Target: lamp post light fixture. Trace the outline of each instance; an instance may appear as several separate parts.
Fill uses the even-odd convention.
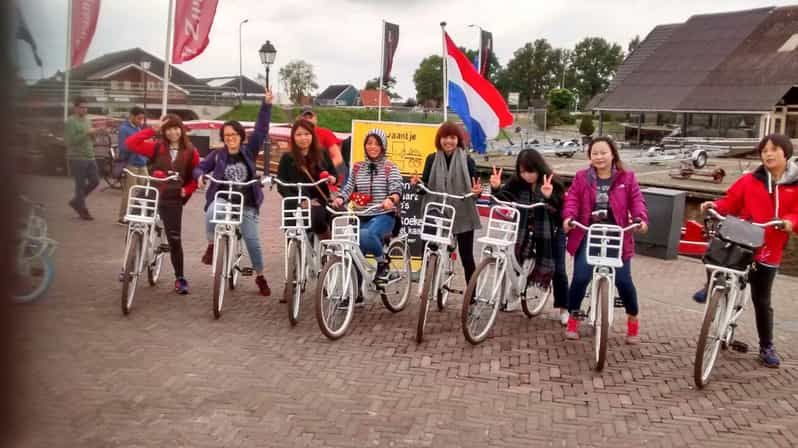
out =
[[[147,95],[148,81],[149,75],[148,77],[148,72],[151,66],[151,62],[147,60],[140,61],[141,68],[145,71],[144,76],[144,93],[143,97],[144,121],[144,126],[146,126],[147,116]]]
[[[266,88],[269,89],[269,76],[270,66],[274,63],[276,56],[276,50],[274,46],[267,40],[262,46],[259,51],[260,58],[262,63],[265,67],[266,73]]]

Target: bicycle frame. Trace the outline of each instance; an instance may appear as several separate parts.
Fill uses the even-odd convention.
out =
[[[30,205],[30,209],[24,230],[19,233],[19,239],[17,263],[20,264],[25,263],[42,256],[51,256],[54,252],[57,246],[57,242],[47,236],[47,224],[45,219],[41,216],[41,212],[43,205],[33,202],[23,197],[21,199]]]
[[[728,298],[725,309],[723,311],[718,329],[721,333],[716,336],[727,344],[731,343],[731,335],[728,331],[728,327],[733,326],[742,314],[746,306],[750,300],[750,289],[747,285],[747,279],[749,270],[743,271],[735,270],[720,266],[707,264],[705,267],[710,276],[710,281],[707,290],[708,296],[715,287],[723,288],[726,292]],[[708,306],[705,306],[703,316],[708,312]]]

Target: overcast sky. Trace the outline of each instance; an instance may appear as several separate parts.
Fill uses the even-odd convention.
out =
[[[798,0],[668,0],[587,1],[489,0],[309,0],[302,1],[220,0],[207,49],[204,54],[178,67],[198,78],[239,74],[238,23],[245,18],[250,20],[243,27],[243,72],[252,78],[263,70],[256,52],[268,38],[279,52],[269,79],[276,82],[278,69],[290,60],[301,59],[313,64],[321,91],[330,84],[346,83],[361,88],[366,81],[379,73],[381,19],[400,25],[400,36],[393,72],[398,81],[397,90],[404,97],[415,95],[412,75],[424,57],[441,52],[440,21],[448,22],[447,30],[458,46],[477,47],[478,32],[467,25],[474,23],[494,33],[494,49],[501,64],[505,66],[516,49],[538,38],[545,38],[555,47],[571,48],[584,37],[601,36],[624,47],[636,34],[643,38],[657,24],[682,22],[697,14],[796,4]],[[110,52],[137,47],[164,58],[168,0],[102,0],[97,30],[85,60]],[[64,68],[67,0],[17,0],[39,48],[46,77]],[[26,43],[17,41],[19,71],[24,78],[37,80],[40,76]]]

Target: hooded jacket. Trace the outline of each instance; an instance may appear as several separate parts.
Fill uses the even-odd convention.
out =
[[[718,212],[725,215],[731,215],[757,223],[763,223],[776,219],[788,220],[792,222],[793,232],[798,233],[798,159],[792,157],[787,164],[787,170],[779,181],[774,181],[769,173],[762,164],[752,172],[746,174],[736,181],[727,191],[724,197],[714,203]],[[755,260],[765,265],[778,266],[781,262],[784,248],[790,235],[784,231],[770,227],[765,229],[765,244],[755,252]]]

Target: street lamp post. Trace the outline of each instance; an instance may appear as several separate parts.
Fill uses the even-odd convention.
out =
[[[259,51],[260,58],[262,63],[265,67],[266,75],[266,88],[269,89],[269,76],[270,66],[273,64],[276,57],[276,50],[268,39],[262,46]]]
[[[145,115],[144,122],[144,126],[146,126],[147,118],[147,99],[148,77],[148,72],[151,66],[151,62],[147,60],[140,61],[141,68],[145,71],[144,76],[144,90],[143,101],[144,117]]]
[[[480,25],[474,24],[469,24],[468,27],[471,28],[477,28],[479,37],[478,38],[478,55],[477,70],[480,74],[482,71],[482,66],[481,68],[482,62],[482,29]]]
[[[243,24],[247,23],[249,19],[245,19],[240,22],[239,27],[239,64],[240,68],[239,77],[239,103],[243,102],[243,75],[242,52],[242,28]]]

